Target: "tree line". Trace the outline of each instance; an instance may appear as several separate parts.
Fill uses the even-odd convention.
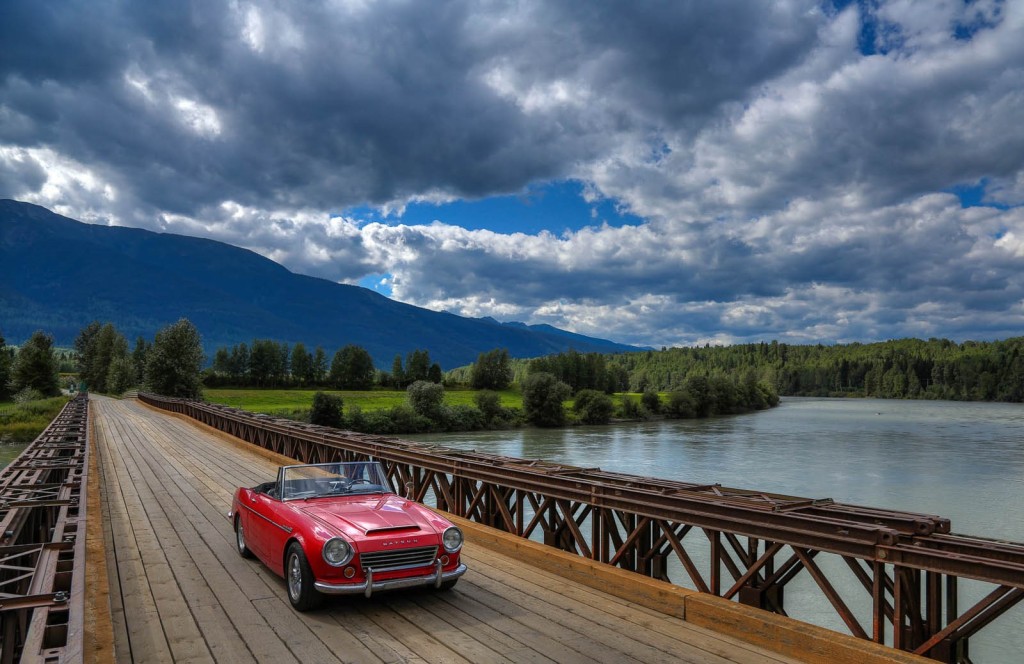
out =
[[[439,364],[431,361],[429,351],[421,349],[410,351],[403,360],[402,355],[396,355],[390,372],[377,370],[368,351],[361,346],[350,344],[338,349],[329,360],[323,346],[317,346],[311,353],[303,342],[290,344],[266,339],[255,339],[249,344],[244,342],[228,347],[217,347],[211,366],[204,372],[203,381],[207,387],[249,387],[264,388],[319,387],[347,390],[368,390],[376,386],[403,389],[418,381],[442,383],[443,372]]]
[[[69,380],[69,389],[80,388],[104,393],[119,394],[133,387],[142,387],[171,396],[198,398],[201,394],[200,373],[203,361],[201,338],[195,327],[185,318],[157,332],[152,343],[139,336],[132,351],[125,337],[111,324],[94,321],[80,331],[74,343],[78,381]],[[12,354],[0,333],[0,401],[12,397],[17,401],[30,401],[59,394],[61,387],[59,373],[68,366],[68,354],[55,348],[52,335],[37,331]]]
[[[868,344],[856,343],[837,345],[793,345],[776,342],[738,345],[725,347],[679,348],[608,356],[607,365],[625,370],[631,391],[670,389],[694,373],[740,375],[753,374],[756,380],[766,382],[783,396],[837,396],[1019,402],[1024,401],[1024,336],[1000,341],[958,343],[945,339],[904,339]]]

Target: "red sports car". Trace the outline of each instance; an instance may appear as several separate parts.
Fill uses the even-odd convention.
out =
[[[458,527],[426,507],[396,495],[378,461],[286,466],[279,468],[277,480],[236,491],[229,517],[234,523],[237,551],[244,557],[255,556],[287,581],[289,601],[300,612],[316,607],[326,594],[371,594],[378,591],[429,585],[442,590],[450,589],[468,569],[459,559],[464,537]]]

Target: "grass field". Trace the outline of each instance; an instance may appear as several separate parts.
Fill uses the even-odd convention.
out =
[[[353,406],[358,406],[364,412],[389,409],[406,401],[406,392],[397,390],[346,391],[326,390],[283,389],[205,389],[203,395],[206,400],[212,403],[222,404],[252,412],[282,415],[310,409],[314,393],[318,391],[342,397],[346,413]],[[445,392],[445,402],[450,405],[473,405],[476,392],[471,390],[453,390]],[[499,393],[503,407],[521,407],[522,403],[521,395],[518,391],[507,390]]]
[[[32,441],[46,428],[67,402],[67,397],[56,397],[22,404],[16,404],[12,402],[0,402],[0,442],[7,443],[27,443]]]

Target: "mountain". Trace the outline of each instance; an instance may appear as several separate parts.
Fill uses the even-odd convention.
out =
[[[130,228],[85,224],[32,204],[0,199],[0,329],[10,343],[22,341],[39,328],[53,335],[58,345],[71,345],[81,328],[93,320],[113,323],[132,343],[139,334],[150,340],[158,329],[183,317],[190,319],[202,333],[206,351],[258,338],[323,347],[329,354],[349,343],[366,347],[380,368],[389,368],[394,356],[424,347],[445,369],[472,363],[480,352],[505,347],[513,357],[532,357],[573,349],[582,352],[621,352],[641,349],[544,326],[499,323],[491,319],[473,319],[396,302],[368,289],[292,273],[284,267],[253,252],[216,241]]]

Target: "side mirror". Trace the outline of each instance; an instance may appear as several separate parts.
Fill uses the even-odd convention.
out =
[[[413,500],[414,492],[414,483],[411,481],[407,481],[404,486],[405,488],[404,497],[409,500]]]

